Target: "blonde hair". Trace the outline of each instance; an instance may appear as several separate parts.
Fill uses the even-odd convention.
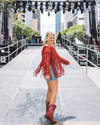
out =
[[[54,35],[54,40],[53,45],[56,50],[56,38],[53,32],[48,31],[46,34],[45,38],[43,42],[43,47],[46,43],[47,44],[49,38],[50,40],[50,36],[53,35]]]

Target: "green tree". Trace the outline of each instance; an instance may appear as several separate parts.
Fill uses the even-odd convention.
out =
[[[22,21],[17,20],[16,22],[13,22],[13,33],[15,36],[15,38],[16,40],[18,35],[23,35],[21,36],[25,35],[30,39],[34,33],[37,37],[38,36],[41,34],[38,32],[33,30],[30,26],[26,25],[24,25],[23,26]]]
[[[60,33],[64,35],[65,33],[68,37],[68,39],[72,38],[76,38],[75,37],[79,39],[81,41],[83,41],[83,39],[86,33],[85,28],[85,26],[83,25],[75,25],[73,26],[72,26],[68,29],[67,29],[64,30]]]
[[[13,22],[13,33],[17,38],[17,35],[22,35],[23,30],[22,21],[15,21],[17,22]]]
[[[13,10],[11,9],[15,9],[14,2],[17,0],[0,0],[0,14],[1,12],[5,14],[5,17],[9,17],[9,12]]]
[[[22,35],[27,35],[29,38],[30,39],[34,33],[35,36],[39,36],[41,34],[38,32],[33,30],[30,26],[26,25],[23,25],[23,28]]]

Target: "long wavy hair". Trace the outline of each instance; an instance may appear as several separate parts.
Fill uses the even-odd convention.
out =
[[[50,39],[50,36],[53,35],[54,35],[54,39],[53,46],[56,50],[56,38],[53,32],[48,31],[46,34],[45,38],[43,42],[43,46],[48,43],[48,39]]]

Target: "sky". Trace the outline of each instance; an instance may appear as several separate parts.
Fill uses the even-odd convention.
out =
[[[50,12],[50,16],[48,16],[48,12],[44,12],[43,14],[41,14],[41,36],[42,36],[42,40],[44,40],[47,31],[50,31],[53,32],[55,34],[55,13],[54,12]],[[62,18],[62,22],[63,22],[63,18]],[[61,15],[63,15],[62,13]],[[64,17],[62,16],[62,17]]]

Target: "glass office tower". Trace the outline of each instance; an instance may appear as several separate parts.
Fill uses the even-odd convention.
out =
[[[55,30],[55,34],[59,34],[57,33],[61,31],[61,12],[57,12],[55,16],[56,16],[55,21],[55,27],[56,25]]]

